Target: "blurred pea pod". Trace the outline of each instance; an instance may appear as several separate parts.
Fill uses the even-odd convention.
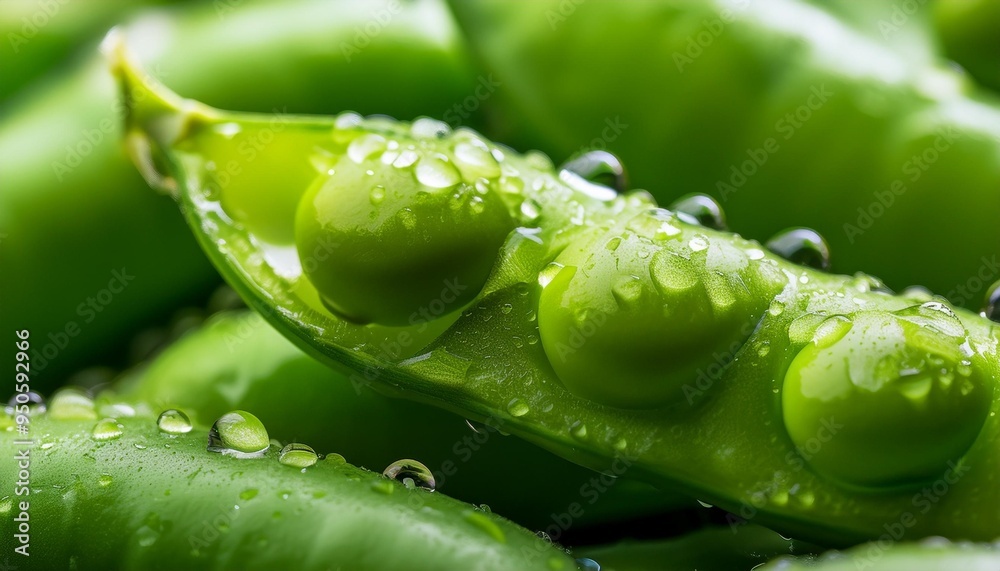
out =
[[[940,63],[922,14],[893,18],[892,3],[863,8],[835,2],[829,9],[798,0],[580,3],[551,0],[516,6],[503,1],[468,2],[451,2],[478,57],[501,85],[491,101],[508,135],[493,135],[519,148],[541,147],[559,161],[584,149],[607,148],[621,156],[636,186],[650,190],[663,203],[690,192],[705,192],[721,199],[733,230],[761,240],[793,224],[819,229],[831,243],[834,271],[878,273],[892,288],[920,283],[964,306],[977,309],[986,287],[1000,275],[996,254],[1000,236],[994,215],[1000,203],[1000,109],[993,98],[973,91],[960,74]],[[917,264],[899,251],[915,252],[922,262]]]
[[[0,0],[0,36],[4,40],[0,46],[0,78],[0,105],[4,104],[20,90],[52,69],[62,64],[89,41],[95,42],[109,26],[121,20],[124,15],[144,5],[164,4],[170,0],[144,0],[140,2],[130,2],[126,0]]]
[[[934,5],[934,21],[946,54],[962,66],[980,83],[995,90],[1000,90],[1000,35],[997,30],[1000,25],[1000,3],[989,0],[938,0]]]
[[[196,422],[208,424],[231,409],[250,410],[264,422],[273,438],[310,443],[318,451],[336,451],[357,465],[379,470],[399,458],[417,458],[432,468],[439,490],[464,501],[489,504],[492,510],[532,528],[545,529],[555,541],[569,529],[665,511],[694,504],[693,500],[660,492],[650,486],[581,468],[516,438],[502,436],[504,420],[496,417],[483,424],[467,424],[458,416],[421,404],[383,397],[365,386],[353,386],[346,376],[307,356],[252,312],[221,314],[201,329],[179,341],[121,388],[120,397],[140,405],[145,402],[157,412],[172,408],[183,410]],[[518,477],[530,473],[546,475],[544,479]]]
[[[60,375],[75,368],[146,319],[199,292],[218,279],[190,236],[168,197],[151,195],[120,147],[122,107],[103,59],[96,53],[69,74],[34,92],[9,111],[0,128],[0,259],[2,266],[0,330],[31,329],[33,341],[32,374],[36,389],[47,390],[61,381]],[[475,89],[476,82],[447,9],[436,0],[401,3],[390,1],[374,3],[355,1],[331,3],[317,1],[216,3],[193,10],[152,12],[125,26],[136,53],[169,84],[230,108],[273,112],[278,130],[285,112],[318,112],[352,108],[409,116],[440,113]],[[244,145],[239,164],[220,165],[219,184],[239,176],[241,164],[250,163],[270,140],[262,138]],[[6,352],[1,361],[12,371],[13,352]]]

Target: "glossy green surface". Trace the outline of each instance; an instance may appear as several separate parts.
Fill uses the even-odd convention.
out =
[[[153,84],[138,83],[135,69],[119,58],[115,65],[127,92],[150,93],[130,114],[130,133],[148,143],[149,160],[161,167],[151,178],[157,185],[176,187],[189,222],[214,262],[246,299],[287,336],[330,365],[351,367],[357,380],[389,393],[427,402],[476,418],[502,417],[511,431],[578,463],[621,471],[662,486],[683,489],[706,501],[783,532],[832,543],[877,537],[883,526],[905,516],[913,519],[906,532],[915,538],[936,533],[954,538],[987,539],[1000,534],[999,489],[991,483],[1000,466],[1000,393],[994,389],[998,372],[996,329],[991,321],[917,294],[888,295],[873,278],[830,275],[788,263],[739,236],[685,223],[641,192],[620,195],[568,173],[555,173],[546,157],[535,153],[523,156],[480,140],[503,157],[499,177],[460,181],[456,186],[485,185],[488,193],[499,193],[519,224],[495,256],[491,277],[472,303],[444,323],[445,330],[351,324],[325,309],[291,246],[272,245],[255,236],[252,225],[232,221],[219,204],[220,194],[205,184],[206,165],[227,160],[233,151],[220,142],[219,126],[235,122],[246,137],[267,126],[268,117],[228,114],[178,97]],[[786,429],[782,401],[788,367],[832,315],[852,319],[863,311],[885,318],[932,312],[913,322],[920,332],[917,345],[902,328],[883,347],[898,347],[891,363],[901,363],[915,346],[934,355],[965,355],[960,364],[980,388],[962,395],[965,382],[952,382],[934,407],[953,418],[986,408],[989,415],[961,417],[961,433],[976,435],[971,442],[961,437],[923,453],[918,433],[907,444],[914,457],[936,461],[937,473],[918,471],[919,481],[897,474],[877,490],[860,491],[824,474]],[[546,289],[554,284],[551,262],[564,255],[576,255],[577,275],[605,275],[582,283],[578,311],[584,316],[602,309],[631,316],[632,290],[613,306],[597,307],[596,301],[632,275],[642,281],[666,274],[680,291],[706,292],[711,298],[692,307],[701,312],[696,331],[725,332],[738,339],[723,351],[693,346],[683,360],[648,361],[649,371],[636,366],[631,352],[602,354],[608,343],[584,334],[575,351],[597,353],[622,370],[649,373],[648,387],[607,378],[605,394],[585,393],[571,376],[562,377],[550,349],[538,340],[545,332],[543,314],[560,309],[546,302]],[[376,134],[418,150],[421,156],[444,156],[455,164],[454,144],[472,133],[430,137],[409,125],[380,118],[346,125],[333,118],[299,118],[288,126],[300,145],[259,157],[294,181],[322,176],[310,158],[343,156],[354,139]],[[937,364],[929,360],[900,368],[867,372],[853,384],[874,383],[877,374],[891,377],[882,390],[913,395],[912,406],[900,408],[898,422],[917,424],[923,416],[919,395],[901,378],[915,374],[935,377]],[[643,287],[637,298],[652,297],[664,310],[646,317],[661,332],[684,318],[684,305],[670,307],[676,293]],[[864,407],[844,435],[870,434],[882,409]],[[251,182],[230,186],[221,193],[298,193],[298,189],[263,189]],[[609,238],[623,234],[636,247],[619,247],[597,272]],[[356,161],[374,173],[403,167],[385,163],[381,155]],[[663,390],[684,376],[677,371],[691,371],[679,394],[665,398]],[[621,331],[634,343],[647,343],[640,331]],[[858,350],[877,340],[861,329]],[[645,410],[636,395],[643,393],[659,407]],[[271,219],[269,224],[292,226],[295,220]],[[408,185],[423,185],[415,172]],[[747,318],[741,325],[726,310]],[[594,266],[580,252],[594,255]]]
[[[5,111],[0,127],[0,262],[2,266],[0,328],[7,331],[30,329],[33,343],[32,378],[37,390],[48,391],[62,383],[67,373],[104,356],[100,353],[169,309],[203,295],[218,278],[190,238],[168,198],[148,193],[120,143],[123,102],[116,98],[113,79],[96,47],[84,61]],[[146,65],[171,86],[226,107],[277,113],[274,128],[257,139],[240,141],[241,171],[222,162],[212,181],[220,187],[242,177],[261,177],[253,159],[273,145],[287,112],[318,113],[353,108],[366,112],[389,112],[404,117],[441,112],[476,88],[476,80],[448,11],[439,1],[393,2],[276,0],[238,3],[212,2],[188,9],[148,13],[121,27],[130,45]],[[359,38],[357,29],[378,24],[379,34]],[[4,352],[0,364],[13,371],[13,352]]]
[[[1000,207],[1000,107],[996,95],[978,90],[942,58],[925,23],[933,7],[922,2],[763,0],[690,0],[598,2],[538,1],[525,5],[498,0],[475,2],[450,2],[482,66],[502,84],[490,101],[496,121],[489,127],[490,136],[521,149],[541,148],[558,163],[581,150],[606,149],[620,156],[634,185],[647,189],[664,205],[691,191],[710,194],[722,201],[732,230],[762,241],[786,227],[797,224],[818,230],[831,242],[834,271],[876,273],[894,290],[920,283],[963,307],[978,310],[986,286],[1000,276],[1000,264],[995,257],[1000,235],[994,214]],[[996,45],[996,21],[982,16],[983,41]],[[970,27],[960,27],[955,32],[963,42],[976,34]],[[979,2],[982,12],[996,11],[996,2]],[[997,48],[975,49],[984,62]]]
[[[761,571],[804,571],[808,570],[831,571],[855,571],[861,569],[873,571],[950,571],[960,569],[964,571],[992,571],[1000,567],[1000,544],[951,543],[940,538],[932,538],[919,543],[894,543],[893,538],[887,535],[884,540],[861,545],[842,552],[830,552],[818,558],[802,560],[791,557],[782,557],[761,568]]]
[[[387,398],[308,357],[254,313],[222,314],[169,348],[142,371],[118,387],[120,397],[140,408],[146,402],[155,411],[178,408],[200,424],[207,425],[234,408],[251,411],[262,420],[272,438],[306,443],[322,454],[335,451],[353,464],[379,471],[400,458],[415,458],[430,467],[440,492],[473,504],[486,504],[495,512],[534,529],[545,530],[557,540],[567,531],[675,509],[695,502],[625,478],[615,479],[577,466],[514,437],[504,436],[505,421],[497,417],[470,426],[459,416],[406,400]],[[564,514],[574,512],[568,526]]]
[[[202,426],[180,436],[159,432],[154,416],[140,413],[133,417],[119,416],[120,436],[100,441],[91,436],[92,421],[55,420],[38,413],[31,418],[33,445],[18,444],[13,430],[0,433],[0,478],[11,484],[20,480],[15,454],[28,449],[31,494],[18,496],[8,489],[0,499],[0,546],[8,560],[23,569],[239,569],[248,570],[286,568],[293,561],[295,569],[381,571],[389,569],[552,570],[571,570],[576,566],[565,553],[505,519],[429,490],[411,489],[375,473],[338,461],[323,461],[305,469],[280,463],[274,445],[261,457],[246,460],[205,450],[208,435]],[[20,513],[28,512],[28,558],[15,553]]]

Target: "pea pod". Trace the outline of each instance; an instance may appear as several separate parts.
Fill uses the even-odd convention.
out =
[[[863,569],[874,571],[947,571],[958,569],[989,571],[1000,565],[1000,546],[993,544],[954,543],[938,538],[931,538],[922,542],[895,544],[888,534],[884,540],[860,545],[844,552],[830,552],[818,558],[808,558],[782,557],[763,567],[760,571],[801,571],[815,569],[822,571],[843,571]]]
[[[935,26],[946,54],[964,67],[978,83],[1000,92],[1000,43],[995,32],[1000,19],[1000,9],[995,2],[984,0],[961,1],[955,0],[940,0],[933,4],[933,14]]]
[[[402,399],[388,399],[363,386],[353,386],[344,375],[332,370],[302,353],[253,313],[220,314],[202,328],[174,344],[127,384],[119,387],[119,398],[158,410],[174,408],[185,411],[195,422],[209,423],[231,409],[250,410],[264,422],[273,438],[307,442],[319,451],[336,451],[356,465],[380,469],[399,458],[418,458],[432,469],[439,490],[460,500],[489,505],[492,510],[531,528],[545,530],[553,540],[564,542],[563,534],[588,526],[662,512],[695,502],[659,492],[644,484],[588,471],[514,438],[502,437],[503,424],[499,418],[472,429],[460,417]],[[525,477],[529,474],[545,474],[543,479]]]
[[[992,215],[1000,204],[1000,107],[995,95],[981,92],[944,62],[925,23],[927,9],[897,2],[810,2],[802,0],[569,3],[553,0],[516,8],[506,1],[451,3],[476,54],[501,85],[492,99],[500,140],[525,149],[537,146],[559,160],[585,150],[606,148],[621,157],[633,181],[665,203],[691,191],[713,195],[725,205],[733,230],[760,240],[793,224],[818,229],[830,242],[836,272],[874,271],[893,289],[920,283],[965,307],[977,310],[985,288],[1000,276],[1000,263],[995,256],[1000,233]],[[921,264],[895,253],[903,250],[919,253]]]
[[[347,464],[334,454],[321,461],[307,449],[295,463],[269,443],[265,427],[246,411],[226,414],[209,430],[180,421],[172,424],[143,414],[96,421],[78,419],[86,406],[64,411],[54,402],[47,412],[30,418],[34,444],[24,444],[10,431],[0,434],[4,459],[0,466],[4,481],[31,492],[26,495],[5,494],[0,502],[0,546],[8,560],[32,569],[273,569],[277,568],[383,570],[387,569],[570,570],[576,565],[565,553],[509,521],[422,487],[397,481]],[[250,458],[235,451],[243,446],[265,448]],[[222,454],[206,450],[206,443],[220,442]],[[26,466],[18,467],[17,454],[27,455]]]
[[[599,469],[616,468],[660,486],[682,491],[793,536],[838,543],[877,537],[885,524],[906,516],[908,535],[984,539],[1000,535],[999,489],[988,482],[1000,468],[995,324],[918,292],[889,296],[874,277],[831,275],[787,262],[750,240],[687,222],[692,217],[658,208],[647,192],[617,193],[568,171],[555,172],[544,154],[519,155],[464,129],[454,131],[426,118],[410,124],[347,113],[334,118],[295,118],[278,144],[253,167],[281,173],[281,184],[263,185],[252,179],[220,190],[208,184],[211,165],[231,161],[242,137],[255,137],[274,120],[266,115],[228,114],[180,97],[143,78],[119,51],[114,66],[127,94],[146,94],[129,113],[129,132],[152,184],[176,190],[192,228],[221,273],[283,334],[329,365],[355,370],[353,378],[389,394],[430,403],[475,419],[503,417],[510,431],[573,461]],[[784,237],[771,242],[788,256],[798,257]],[[817,247],[809,232],[800,232],[802,249]],[[257,215],[235,204],[256,204]],[[493,261],[484,273],[482,257]]]
[[[46,392],[59,385],[65,374],[101,359],[113,342],[181,302],[195,299],[218,279],[190,238],[168,199],[136,191],[145,187],[119,144],[122,107],[102,57],[96,51],[80,65],[9,110],[0,126],[0,180],[0,254],[4,268],[0,289],[4,302],[0,325],[5,331],[31,329],[33,382]],[[332,112],[348,106],[409,116],[442,111],[474,90],[477,81],[463,54],[461,41],[445,7],[436,0],[409,2],[328,2],[297,0],[290,2],[212,2],[195,9],[144,14],[123,27],[143,61],[171,84],[220,105],[250,110],[290,112]],[[240,158],[252,160],[270,141],[266,139],[246,142]],[[221,184],[242,175],[221,165],[216,180]],[[7,351],[0,362],[13,371],[13,354]]]

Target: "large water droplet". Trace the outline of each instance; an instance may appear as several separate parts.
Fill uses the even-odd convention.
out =
[[[259,457],[263,455],[269,447],[270,443],[265,427],[257,417],[245,411],[233,411],[222,416],[214,423],[209,432],[207,450],[235,456],[240,458]]]
[[[530,410],[529,405],[522,400],[516,397],[511,399],[507,406],[507,409],[510,414],[515,417],[520,417],[526,415]]]
[[[313,449],[307,445],[299,443],[290,443],[282,448],[279,454],[279,461],[281,464],[298,468],[305,468],[315,465],[318,459],[317,455]]]
[[[16,407],[22,405],[26,405],[35,413],[44,413],[47,409],[44,398],[40,394],[33,391],[21,392],[16,393],[9,399],[5,408],[5,413],[13,415],[16,411]]]
[[[453,152],[455,165],[460,169],[467,178],[472,179],[480,177],[491,179],[498,177],[502,172],[497,161],[490,152],[489,148],[480,141],[473,142],[464,141],[455,145]]]
[[[413,122],[411,129],[411,133],[414,137],[431,139],[432,138],[440,139],[445,137],[452,132],[449,125],[441,121],[425,117],[422,117]]]
[[[523,217],[524,223],[533,223],[537,221],[541,214],[541,207],[536,201],[530,198],[526,198],[520,205],[520,211]]]
[[[92,439],[99,441],[105,441],[117,439],[123,435],[122,426],[113,418],[105,418],[96,423],[92,430]]]
[[[417,181],[426,186],[432,188],[449,188],[461,182],[461,176],[454,166],[443,156],[436,155],[434,156],[424,157],[419,160],[415,169],[415,174]]]
[[[436,482],[432,472],[425,465],[418,461],[410,459],[404,459],[394,462],[385,468],[383,475],[391,479],[401,482],[409,489],[418,488],[434,491],[436,487]]]
[[[185,413],[176,409],[169,409],[162,412],[157,419],[157,425],[160,431],[171,434],[183,434],[191,431],[192,425],[190,420]]]
[[[580,558],[576,560],[577,568],[581,571],[601,571],[601,567],[595,560],[588,558]]]
[[[51,399],[48,413],[52,418],[62,420],[97,420],[97,414],[94,402],[88,395],[76,388],[70,387],[59,390]]]
[[[766,247],[776,254],[794,263],[822,270],[828,270],[830,266],[830,252],[828,244],[823,237],[814,230],[807,228],[791,228],[778,233],[767,242]]]
[[[717,230],[724,230],[726,226],[725,214],[720,204],[713,198],[707,195],[695,193],[687,195],[678,199],[668,208],[678,214],[678,218],[690,224],[694,224]]]
[[[572,172],[586,180],[597,184],[612,188],[619,192],[624,192],[627,188],[627,177],[625,169],[619,158],[611,153],[599,150],[586,152],[571,159],[562,165],[559,169]]]
[[[381,154],[386,148],[386,141],[384,137],[376,134],[367,133],[356,138],[348,145],[347,154],[350,159],[356,163],[361,163],[373,156],[377,154]]]

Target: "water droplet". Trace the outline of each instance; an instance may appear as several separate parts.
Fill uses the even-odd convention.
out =
[[[460,174],[450,162],[443,156],[437,155],[421,158],[417,164],[415,171],[415,175],[418,182],[428,187],[441,189],[453,187],[462,180]]]
[[[377,205],[383,202],[385,195],[385,187],[381,185],[377,185],[372,187],[369,194],[369,198],[372,205]]]
[[[765,255],[764,251],[758,248],[750,248],[745,251],[746,256],[751,260],[759,260],[764,259]]]
[[[238,123],[232,122],[228,122],[224,123],[218,124],[213,129],[227,139],[231,139],[241,132],[241,127]]]
[[[644,289],[642,281],[637,276],[621,276],[612,287],[612,293],[619,307],[624,308],[637,305],[642,298]]]
[[[696,500],[698,504],[705,508],[711,508],[715,507],[712,504],[705,502],[701,500]]]
[[[257,417],[245,411],[233,411],[222,416],[214,423],[209,432],[207,450],[234,456],[240,458],[262,457],[270,446],[270,442],[265,427]]]
[[[524,154],[524,157],[527,163],[534,168],[541,171],[549,171],[553,169],[553,164],[550,158],[543,152],[536,150],[531,150]]]
[[[380,135],[367,133],[354,139],[349,145],[347,149],[347,154],[350,159],[356,163],[361,163],[375,155],[384,152],[386,148],[386,139]]]
[[[346,459],[341,455],[337,453],[328,453],[324,458],[324,462],[325,462],[331,465],[342,465],[346,464]]]
[[[281,464],[298,468],[306,468],[312,466],[317,462],[318,458],[314,450],[307,445],[299,443],[290,443],[282,448],[279,453],[279,461]]]
[[[334,127],[339,130],[346,130],[358,127],[363,124],[363,117],[357,113],[351,112],[345,112],[337,116],[334,121]]]
[[[583,571],[601,571],[601,567],[595,560],[588,558],[577,558],[576,562],[578,570]]]
[[[713,198],[705,194],[695,193],[680,198],[668,208],[677,213],[678,218],[690,224],[698,225],[717,230],[724,230],[726,226],[726,219],[721,205]]]
[[[410,459],[403,459],[392,463],[383,471],[383,475],[388,478],[401,482],[409,489],[418,488],[434,491],[436,486],[436,482],[432,472],[425,465],[418,461]]]
[[[709,243],[707,237],[699,235],[691,239],[688,244],[692,251],[697,252],[704,251],[709,247]]]
[[[521,417],[527,414],[530,410],[529,405],[520,399],[515,397],[508,402],[507,409],[510,414],[515,417]]]
[[[52,418],[62,420],[97,420],[97,414],[93,400],[83,392],[73,387],[69,387],[60,390],[54,394],[50,402],[49,414]]]
[[[508,303],[504,303],[501,307],[501,312],[504,314],[510,314],[513,308],[512,304]]]
[[[254,498],[258,495],[259,491],[254,488],[249,488],[239,493],[239,499],[246,501],[250,500]]]
[[[454,163],[462,171],[466,178],[471,179],[482,177],[489,179],[498,177],[501,172],[499,164],[490,152],[488,147],[479,140],[477,144],[463,141],[454,146]]]
[[[98,485],[102,487],[106,487],[113,483],[113,479],[111,475],[107,474],[102,474],[97,478]]]
[[[398,157],[393,160],[392,165],[393,167],[401,169],[408,168],[415,164],[419,158],[419,155],[415,150],[408,149],[399,153]]]
[[[622,240],[620,236],[614,236],[605,244],[605,248],[610,251],[616,251],[620,245]]]
[[[1000,322],[1000,281],[998,281],[989,288],[985,297],[985,303],[981,315],[995,322]]]
[[[445,137],[451,133],[451,129],[449,125],[441,121],[425,117],[422,117],[413,122],[410,129],[413,136],[419,138],[431,139],[435,138],[439,139]]]
[[[785,308],[784,303],[778,300],[773,300],[769,306],[768,310],[769,314],[776,317],[782,314]]]
[[[93,439],[99,441],[115,440],[123,435],[122,426],[118,423],[116,419],[110,418],[105,418],[96,423],[92,430],[91,434]]]
[[[627,188],[627,177],[625,169],[619,158],[611,153],[599,150],[586,152],[571,159],[562,165],[559,169],[572,172],[590,182],[609,187],[623,193]]]
[[[5,408],[5,413],[13,415],[17,406],[26,405],[36,413],[44,413],[46,410],[46,405],[44,399],[38,392],[31,391],[19,392],[15,394],[9,399]]]
[[[544,267],[539,273],[538,282],[541,287],[546,287],[564,267],[563,265],[556,262],[551,262]]]
[[[822,236],[814,230],[807,228],[791,228],[778,233],[767,242],[766,247],[776,254],[794,263],[821,270],[828,270],[830,266],[830,252],[828,244]]]
[[[169,409],[162,412],[157,419],[157,425],[160,431],[171,434],[183,434],[191,431],[192,425],[190,420],[185,413],[176,409]]]
[[[586,424],[581,421],[575,421],[570,428],[570,432],[572,436],[578,439],[582,439],[586,438],[588,433]]]
[[[758,356],[763,358],[769,354],[770,348],[769,342],[765,341],[758,346],[757,351]]]
[[[469,201],[469,207],[470,211],[474,214],[481,214],[485,209],[485,203],[482,197],[478,196],[473,196]]]
[[[622,437],[617,437],[614,441],[612,445],[615,450],[619,452],[624,452],[628,447],[628,442],[626,438]]]
[[[0,515],[4,515],[9,514],[13,506],[13,500],[11,496],[6,496],[0,499]]]
[[[617,195],[616,191],[605,186],[591,182],[571,171],[567,170],[561,170],[558,175],[560,180],[572,189],[590,198],[604,202],[610,201],[615,199]]]
[[[541,207],[536,201],[530,198],[526,198],[520,205],[520,211],[523,217],[524,223],[533,223],[537,221],[541,215]]]

